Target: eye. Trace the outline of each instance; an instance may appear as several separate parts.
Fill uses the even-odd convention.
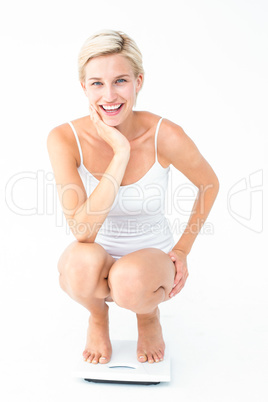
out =
[[[93,81],[92,86],[98,86],[103,84],[100,82],[94,82]]]
[[[118,83],[123,83],[127,81],[124,79],[119,79],[115,82]]]

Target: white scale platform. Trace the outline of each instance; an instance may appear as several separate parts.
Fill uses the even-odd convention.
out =
[[[146,385],[155,384],[162,382],[170,382],[170,356],[166,347],[164,360],[157,363],[139,363],[136,356],[137,341],[121,340],[114,340],[112,343],[113,353],[110,362],[106,364],[94,364],[86,362],[82,360],[78,365],[73,375],[77,378],[82,378],[88,381],[96,382],[117,383],[140,384]]]

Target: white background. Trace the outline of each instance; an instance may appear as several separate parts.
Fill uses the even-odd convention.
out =
[[[264,150],[267,145],[267,101],[268,85],[267,26],[268,8],[266,0],[231,0],[99,1],[17,1],[2,3],[0,12],[1,48],[1,250],[0,293],[1,300],[0,387],[1,401],[87,401],[94,398],[102,401],[116,395],[118,401],[176,398],[182,402],[251,401],[266,402],[268,398],[267,386],[268,360],[267,290],[268,274],[264,239],[268,232],[263,207],[267,203],[264,184],[267,177],[267,162],[264,158]],[[183,291],[171,301],[160,306],[165,339],[172,353],[172,383],[149,387],[141,386],[96,385],[72,379],[71,372],[84,347],[88,313],[59,289],[56,265],[60,254],[74,238],[68,233],[59,208],[46,147],[47,134],[55,126],[87,114],[88,105],[77,78],[77,54],[85,39],[94,32],[104,28],[122,30],[134,38],[144,55],[145,83],[137,103],[137,110],[148,110],[165,117],[182,126],[217,173],[221,184],[219,195],[207,223],[208,232],[199,235],[189,257],[190,276]],[[135,316],[113,305],[111,309],[111,338],[137,339]],[[187,221],[186,204],[181,196],[191,195],[191,188],[180,195],[179,206],[168,213],[168,218],[182,224]],[[170,185],[174,188],[188,184],[187,178],[172,170]]]

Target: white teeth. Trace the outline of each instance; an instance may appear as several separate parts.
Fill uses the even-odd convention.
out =
[[[108,111],[120,109],[118,108],[123,104],[118,104],[120,105],[116,105],[106,106],[102,105],[103,109]]]

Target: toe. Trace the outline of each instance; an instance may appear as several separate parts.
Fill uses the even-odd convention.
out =
[[[92,361],[93,364],[97,364],[99,361],[101,355],[99,354],[101,353],[96,353]]]
[[[141,352],[139,352],[137,353],[138,359],[138,361],[141,362],[145,362],[147,361],[147,357],[145,353]]]
[[[109,359],[105,356],[101,356],[99,359],[99,363],[102,364],[108,363]]]
[[[88,364],[89,363],[92,363],[93,357],[94,359],[94,354],[92,354],[90,353],[87,359]]]
[[[153,363],[154,361],[154,359],[152,353],[147,353],[148,359],[148,363]]]
[[[86,350],[85,350],[82,355],[84,360],[86,361],[90,355],[90,352]]]
[[[162,361],[164,360],[164,351],[163,353],[160,349],[157,353],[158,356],[161,362]]]
[[[155,362],[159,362],[160,360],[160,359],[159,355],[155,352],[153,355],[154,360]]]

